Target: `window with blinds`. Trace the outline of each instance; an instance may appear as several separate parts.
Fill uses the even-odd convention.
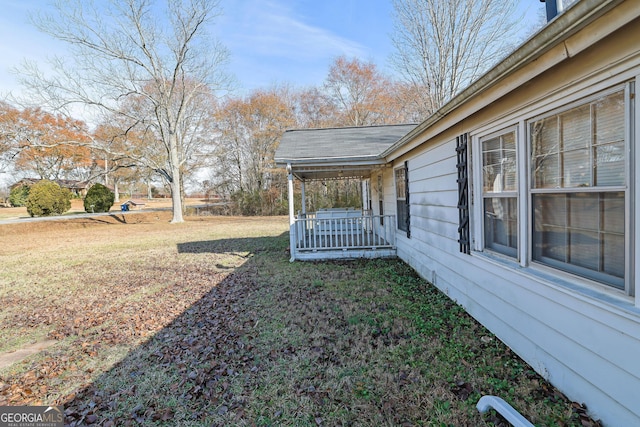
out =
[[[481,138],[483,182],[483,211],[484,244],[486,248],[511,256],[517,257],[517,250],[518,236],[517,232],[518,222],[517,212],[518,208],[517,189],[516,146],[516,130],[509,130],[496,135]]]
[[[623,289],[625,268],[625,200],[626,180],[625,157],[625,92],[621,90],[603,96],[565,111],[529,122],[529,131],[531,154],[531,203],[533,224],[532,241],[532,259],[539,262],[596,280]]]

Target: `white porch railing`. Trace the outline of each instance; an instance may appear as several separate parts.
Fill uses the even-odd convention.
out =
[[[295,235],[292,240],[295,244],[295,252],[316,251],[357,250],[370,250],[395,248],[395,215],[369,215],[360,211],[344,211],[340,212],[333,210],[331,211],[320,211],[313,214],[299,215],[292,228]]]

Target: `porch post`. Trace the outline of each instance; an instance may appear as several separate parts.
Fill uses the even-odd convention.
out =
[[[369,206],[368,201],[370,197],[368,193],[368,189],[367,180],[361,180],[361,197],[362,209],[363,213],[369,209]]]
[[[288,193],[289,215],[290,225],[293,225],[295,221],[294,202],[294,186],[292,169],[291,164],[287,164],[288,182]]]
[[[294,207],[294,185],[293,178],[292,167],[290,163],[287,164],[288,182],[288,197],[289,211],[290,233],[290,260],[292,263],[295,259],[297,238],[296,237],[296,229]]]
[[[306,216],[306,203],[305,186],[305,182],[303,179],[301,182],[301,196],[302,210],[302,214]]]

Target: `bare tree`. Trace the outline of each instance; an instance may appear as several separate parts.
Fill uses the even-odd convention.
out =
[[[421,96],[414,86],[404,82],[395,81],[380,72],[374,63],[361,61],[357,57],[349,60],[342,56],[335,59],[331,65],[323,86],[324,95],[316,89],[317,97],[312,97],[315,92],[309,91],[303,92],[304,98],[300,97],[298,103],[300,107],[299,118],[308,119],[312,117],[309,112],[316,116],[322,112],[325,125],[362,126],[416,122],[415,117],[420,113]],[[329,108],[321,108],[323,99]]]
[[[296,123],[288,87],[275,87],[267,90],[257,90],[243,98],[228,98],[219,108],[216,119],[219,127],[219,142],[216,148],[217,168],[217,182],[229,193],[257,193],[271,187],[275,166],[273,157],[281,136],[285,129],[292,127]]]
[[[129,129],[144,133],[153,159],[161,152],[162,164],[146,165],[155,169],[170,185],[173,203],[173,222],[183,222],[182,185],[184,168],[192,151],[189,145],[200,141],[201,128],[193,117],[193,106],[199,104],[214,91],[228,88],[228,80],[220,68],[228,56],[226,49],[209,38],[206,30],[211,21],[219,12],[219,0],[169,0],[162,6],[150,0],[116,0],[104,1],[78,0],[57,0],[54,5],[54,13],[35,16],[33,21],[39,29],[55,38],[67,43],[73,55],[71,59],[54,58],[51,62],[53,74],[45,77],[34,64],[25,63],[20,70],[23,85],[28,88],[40,104],[59,111],[79,104],[105,117],[118,118],[118,123],[128,123]],[[145,159],[141,152],[131,158]]]
[[[343,116],[343,125],[358,126],[378,124],[383,120],[380,109],[389,89],[390,81],[377,68],[374,63],[361,61],[356,58],[349,60],[343,56],[335,59],[330,68],[323,87]]]
[[[339,123],[337,107],[329,96],[322,92],[321,88],[315,87],[308,87],[300,90],[293,94],[294,111],[296,116],[296,126],[302,128],[320,128],[333,126]]]
[[[515,43],[516,25],[519,20],[516,16],[516,0],[394,0],[394,19],[395,29],[391,39],[397,51],[392,57],[393,64],[406,80],[418,88],[425,88],[423,102],[425,118],[444,104],[509,52]]]

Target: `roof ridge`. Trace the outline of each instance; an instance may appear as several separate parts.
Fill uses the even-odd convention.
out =
[[[307,131],[330,130],[338,130],[357,129],[370,128],[387,127],[410,126],[418,126],[418,123],[400,123],[396,124],[379,124],[375,125],[355,126],[337,126],[331,127],[309,128],[298,128],[286,129],[285,132],[302,131]]]

